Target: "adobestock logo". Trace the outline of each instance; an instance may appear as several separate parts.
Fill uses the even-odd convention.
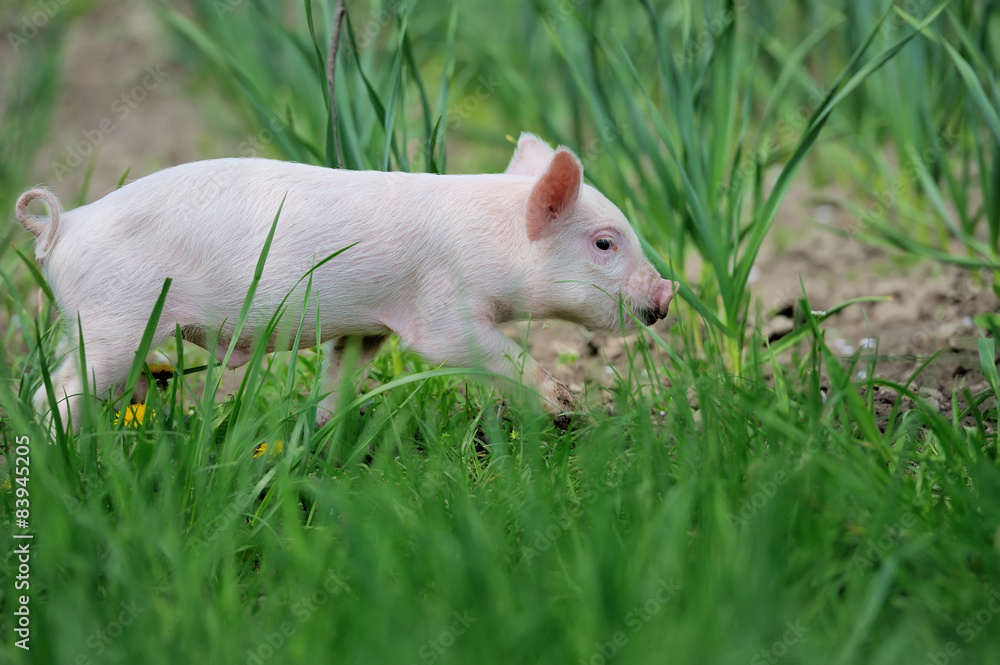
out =
[[[684,48],[673,53],[673,58],[676,65],[680,67],[687,63],[693,62],[707,49],[713,46],[715,42],[729,26],[735,22],[737,13],[749,6],[749,0],[734,0],[731,9],[727,9],[712,19],[707,21],[703,29],[688,40]]]
[[[801,641],[808,628],[802,626],[801,620],[797,620],[794,624],[790,621],[786,622],[787,630],[782,634],[781,639],[772,643],[769,648],[763,649],[751,659],[750,665],[762,665],[766,663],[770,665],[774,665],[781,658],[787,654],[790,648]]]
[[[739,510],[735,513],[727,513],[725,518],[728,524],[734,529],[751,521],[758,513],[777,493],[780,488],[788,482],[789,476],[785,471],[779,470],[774,475],[772,479],[761,484],[757,490],[748,497],[744,497],[740,503]]]
[[[671,579],[667,580],[661,580],[658,584],[655,591],[649,599],[633,608],[623,619],[625,626],[630,629],[632,635],[636,634],[658,614],[666,603],[679,593],[682,587]],[[630,634],[620,630],[613,633],[608,641],[595,643],[595,652],[588,657],[578,659],[579,665],[605,665],[615,658],[622,649],[629,643]]]
[[[434,663],[449,649],[456,644],[458,638],[466,632],[470,626],[478,620],[466,610],[460,614],[456,611],[451,614],[454,618],[447,628],[419,648],[418,655],[423,663],[430,665]]]
[[[985,606],[973,615],[968,617],[957,625],[956,630],[959,636],[963,637],[966,644],[970,643],[989,626],[1000,612],[1000,591],[992,587],[989,591],[989,598]],[[961,649],[955,641],[949,641],[944,644],[944,648],[939,651],[928,652],[926,661],[919,665],[948,665],[961,654]],[[988,633],[994,635],[998,632],[994,629]]]
[[[299,625],[306,623],[331,599],[342,593],[349,593],[351,589],[350,585],[331,570],[327,570],[326,577],[321,586],[308,595],[294,602],[291,606],[291,611],[297,620],[297,624],[287,621],[276,626],[277,629],[264,634],[256,648],[246,649],[246,665],[263,665],[272,658],[279,655],[280,650],[289,642],[298,630]],[[283,658],[278,658],[278,662],[284,662]]]
[[[7,39],[16,54],[20,52],[20,48],[42,31],[70,0],[44,0],[37,4],[39,10],[29,15],[25,15],[21,18],[18,31],[7,32]]]
[[[123,121],[155,90],[170,76],[170,72],[164,70],[161,65],[150,65],[139,83],[115,99],[110,108],[112,115],[107,116],[98,122],[96,127],[83,130],[81,140],[65,146],[65,154],[61,160],[50,165],[59,183],[69,173],[80,165],[102,144],[106,137],[115,132]]]
[[[970,642],[981,632],[987,627],[1000,612],[1000,591],[993,587],[990,591],[990,598],[985,607],[978,611],[975,615],[968,617],[958,625],[957,630],[958,634],[964,638],[966,643]]]
[[[111,645],[124,633],[126,629],[134,623],[139,614],[145,613],[146,609],[138,606],[134,600],[120,602],[120,610],[114,620],[105,625],[105,627],[94,632],[86,639],[85,644],[91,650],[94,657],[98,658],[102,657]],[[73,661],[74,665],[96,665],[104,660],[92,660],[85,652],[77,655]]]

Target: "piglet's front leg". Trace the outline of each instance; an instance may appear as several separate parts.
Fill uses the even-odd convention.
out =
[[[488,370],[522,382],[537,389],[543,400],[543,404],[557,426],[564,429],[570,425],[571,413],[575,408],[575,400],[570,390],[553,377],[524,350],[500,331],[491,327],[480,340],[483,345],[483,363]]]
[[[483,322],[476,326],[474,332],[464,337],[459,337],[452,342],[442,343],[443,337],[434,335],[434,344],[422,344],[420,340],[403,340],[431,362],[467,367],[478,366],[519,383],[523,383],[537,389],[541,396],[545,407],[553,417],[555,424],[563,429],[570,423],[570,413],[575,407],[575,400],[570,390],[555,379],[524,350],[490,323]]]
[[[545,406],[553,417],[554,424],[561,429],[567,429],[571,421],[571,412],[576,409],[575,399],[568,387],[558,381],[547,371],[539,365],[525,353],[525,358],[535,364],[538,389],[543,398]]]

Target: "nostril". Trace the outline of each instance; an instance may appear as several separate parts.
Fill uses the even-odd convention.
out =
[[[670,305],[675,296],[677,296],[679,292],[680,286],[678,282],[672,282],[664,280],[667,288],[660,292],[660,296],[657,303],[661,318],[667,315]]]

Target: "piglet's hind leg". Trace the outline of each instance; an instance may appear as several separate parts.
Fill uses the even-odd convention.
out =
[[[84,342],[88,377],[88,391],[99,398],[106,398],[110,391],[116,397],[121,393],[135,355],[135,349],[139,345],[124,345],[104,339],[95,339]],[[79,429],[84,388],[81,374],[79,349],[74,347],[65,358],[59,368],[52,374],[51,381],[62,424],[65,428]],[[50,400],[43,384],[34,395],[34,405],[37,413],[44,414],[50,412]]]
[[[336,409],[339,398],[338,390],[343,380],[342,372],[344,356],[350,344],[359,344],[359,353],[356,368],[364,368],[375,356],[387,338],[387,335],[372,335],[357,337],[343,337],[335,340],[324,379],[324,391],[328,393],[317,408],[316,426],[321,427],[329,421]]]

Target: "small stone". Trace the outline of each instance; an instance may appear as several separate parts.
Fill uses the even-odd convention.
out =
[[[831,205],[824,204],[816,207],[813,211],[813,217],[815,221],[821,224],[828,225],[833,222],[835,214],[835,208]]]
[[[848,344],[842,337],[834,341],[834,347],[842,354],[840,355],[848,356],[854,353],[854,347]]]
[[[699,408],[698,403],[698,397],[697,393],[693,387],[687,389],[687,400],[689,407],[696,410]]]
[[[941,391],[935,388],[928,386],[922,386],[918,391],[918,395],[936,409],[942,409],[947,403],[946,399]]]
[[[769,342],[775,342],[791,332],[794,328],[794,322],[791,318],[781,315],[777,315],[768,321],[764,326],[762,332]]]

